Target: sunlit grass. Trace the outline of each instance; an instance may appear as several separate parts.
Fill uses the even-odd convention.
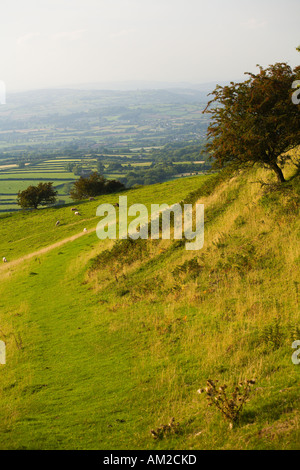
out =
[[[262,171],[242,174],[220,184],[211,195],[198,198],[205,206],[205,246],[199,253],[186,251],[183,244],[166,240],[146,241],[132,247],[119,262],[118,255],[107,256],[106,265],[91,271],[95,257],[114,246],[114,241],[99,241],[93,232],[13,266],[1,266],[0,305],[0,338],[5,335],[7,346],[7,364],[1,367],[0,395],[1,401],[0,448],[58,449],[286,449],[299,448],[299,367],[291,362],[292,346],[299,323],[299,267],[300,263],[299,220],[297,209],[280,194],[278,204],[264,197],[258,179],[269,178],[269,173]],[[96,208],[101,202],[118,202],[118,194],[80,204],[81,219],[76,221],[70,206],[10,216],[0,221],[1,253],[12,261],[78,233],[85,227],[92,229],[97,225]],[[231,430],[225,420],[196,393],[210,377],[232,386],[243,378],[257,378],[250,402],[246,406],[239,423]],[[128,203],[172,203],[181,200],[204,183],[205,178],[197,177],[127,191]],[[150,430],[170,422],[172,416],[179,424],[179,432],[156,441],[151,437]],[[56,219],[61,220],[61,226],[55,227]]]

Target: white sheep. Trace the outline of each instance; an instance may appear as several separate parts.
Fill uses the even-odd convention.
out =
[[[83,228],[85,229],[82,231],[87,232],[87,228]]]
[[[78,215],[79,215],[81,214],[77,211],[73,214]]]
[[[6,257],[3,257],[3,262],[7,262],[7,261]]]
[[[60,223],[60,221],[58,220],[55,225],[58,226]]]

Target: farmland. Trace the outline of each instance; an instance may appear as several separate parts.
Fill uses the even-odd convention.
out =
[[[85,157],[81,158],[59,159],[46,160],[40,163],[27,165],[23,169],[17,168],[8,168],[0,169],[0,212],[9,212],[19,210],[16,200],[18,191],[22,191],[31,185],[36,185],[40,182],[47,181],[51,181],[58,192],[57,199],[57,204],[64,204],[72,201],[69,194],[71,186],[80,176],[66,169],[67,165],[80,167],[80,171],[88,173],[97,170],[97,158]],[[113,161],[119,160],[121,162],[125,159],[130,162],[130,171],[147,171],[153,163],[145,158],[145,162],[139,159],[135,159],[133,155],[118,155],[120,156],[113,155]],[[119,163],[119,168],[112,170],[110,168],[111,164],[107,163],[103,163],[102,168],[102,172],[106,178],[123,180],[129,167],[125,163]],[[176,174],[177,169],[175,164],[176,171],[174,177],[183,176],[189,176],[193,173],[181,174]],[[106,162],[109,162],[111,157],[107,155]],[[173,177],[171,176],[164,179],[172,179]],[[190,162],[186,163],[190,166]]]
[[[33,166],[26,167],[22,170],[17,168],[0,170],[0,212],[17,210],[18,208],[16,202],[17,192],[25,189],[31,185],[35,185],[42,181],[53,181],[55,186],[58,191],[58,197],[59,201],[64,203],[70,201],[70,199],[64,189],[64,184],[73,182],[77,178],[74,174],[64,170],[63,161],[46,161],[40,164]]]
[[[35,149],[60,149],[68,144],[73,146],[79,143],[82,148],[91,148],[96,146],[123,147],[150,147],[163,145],[170,142],[191,141],[204,137],[207,124],[207,117],[203,116],[202,112],[207,101],[206,93],[202,93],[190,90],[155,90],[128,92],[107,91],[95,90],[91,91],[77,90],[46,90],[9,95],[7,101],[7,105],[0,107],[0,151],[5,152],[11,148],[17,152],[24,150],[31,151]]]
[[[0,212],[14,211],[19,209],[16,203],[17,192],[43,181],[51,181],[58,192],[57,201],[59,205],[70,202],[70,187],[77,178],[96,170],[109,179],[119,179],[129,188],[137,184],[150,184],[202,173],[207,169],[200,154],[207,125],[207,118],[202,115],[206,100],[205,94],[189,90],[158,90],[134,92],[66,90],[46,90],[8,95],[7,105],[0,107]]]

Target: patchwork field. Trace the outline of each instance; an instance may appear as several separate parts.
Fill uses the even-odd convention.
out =
[[[117,148],[121,146],[140,147],[159,146],[174,141],[189,141],[203,137],[207,126],[207,117],[202,114],[207,98],[207,93],[199,92],[195,90],[151,90],[129,91],[73,90],[53,90],[49,89],[30,92],[12,94],[7,97],[7,105],[0,108],[0,151],[4,151],[8,148],[32,150],[34,148],[51,149],[76,143],[91,148],[95,145],[113,146]]]
[[[40,182],[45,181],[51,181],[54,183],[54,187],[58,190],[58,198],[60,203],[66,203],[72,201],[66,192],[63,185],[73,182],[79,177],[65,170],[64,165],[68,162],[80,162],[80,159],[67,160],[65,159],[59,159],[57,160],[45,160],[44,162],[33,165],[26,166],[25,168],[21,169],[15,167],[11,168],[0,169],[0,212],[14,211],[19,209],[19,207],[16,203],[17,193],[25,189],[31,185],[36,185]],[[93,168],[93,161],[87,160],[85,164]]]
[[[70,188],[70,184],[80,177],[67,169],[68,165],[77,165],[81,167],[83,171],[97,171],[97,159],[87,156],[81,158],[65,158],[47,159],[38,163],[27,164],[24,168],[20,168],[16,165],[4,165],[0,170],[0,212],[8,212],[15,211],[20,209],[16,202],[18,191],[22,191],[31,185],[36,185],[40,182],[46,182],[51,181],[58,192],[58,204],[64,204],[72,201],[69,195]],[[147,159],[147,154],[142,161],[134,154],[123,155],[106,156],[106,163],[103,164],[103,173],[106,178],[111,179],[121,179],[126,173],[129,163],[131,171],[149,168],[152,162]],[[110,157],[113,164],[117,159],[121,169],[111,170],[109,167]],[[191,172],[168,177],[168,179],[190,176]],[[126,158],[126,163],[122,163],[122,158]],[[182,162],[183,165],[191,162]],[[178,164],[181,162],[174,162],[174,164]]]

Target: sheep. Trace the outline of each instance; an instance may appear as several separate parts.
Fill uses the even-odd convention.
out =
[[[90,197],[89,200],[90,201],[95,201],[95,198],[94,197]]]
[[[3,257],[3,262],[7,262],[7,261],[6,257]]]
[[[73,207],[72,209],[71,207],[71,211],[77,211],[78,209]]]
[[[76,215],[82,215],[77,211],[73,214]]]
[[[60,225],[60,221],[58,220],[55,225],[57,226]]]
[[[87,232],[87,228],[83,228],[85,229],[82,231]]]

